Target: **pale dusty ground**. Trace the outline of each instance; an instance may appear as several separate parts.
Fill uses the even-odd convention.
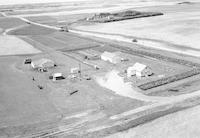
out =
[[[6,36],[0,35],[0,55],[7,55],[24,54],[33,54],[41,52],[41,51],[38,50],[29,44],[22,40],[14,36]]]
[[[129,97],[135,99],[142,100],[148,102],[155,102],[167,100],[167,98],[155,97],[151,96],[147,96],[133,89],[131,83],[125,83],[123,79],[123,78],[118,75],[119,71],[115,70],[113,70],[109,72],[102,76],[96,76],[96,80],[99,85],[106,88],[111,90],[117,94],[125,97]]]
[[[145,124],[121,133],[118,133],[108,137],[109,138],[156,138],[198,138],[200,135],[200,126],[199,128],[200,120],[200,106],[198,106],[191,109],[189,109],[163,117],[146,124]]]

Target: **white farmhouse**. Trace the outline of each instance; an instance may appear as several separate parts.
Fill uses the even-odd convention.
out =
[[[101,54],[101,59],[105,61],[108,61],[114,64],[120,63],[122,58],[118,55],[121,53],[117,52],[113,52],[113,53],[105,51],[105,52]]]
[[[127,77],[130,77],[136,75],[138,77],[142,77],[149,76],[153,74],[151,68],[149,66],[136,62],[138,63],[136,63],[132,66],[127,69]]]

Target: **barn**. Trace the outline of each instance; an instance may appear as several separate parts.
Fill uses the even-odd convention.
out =
[[[44,68],[50,68],[55,66],[55,65],[54,61],[50,60],[51,59],[41,58],[43,59],[36,60],[31,62],[31,65],[33,69]]]
[[[153,74],[151,68],[149,66],[136,62],[138,63],[136,63],[132,66],[128,67],[127,72],[127,77],[135,76],[140,77],[145,77],[149,76]]]

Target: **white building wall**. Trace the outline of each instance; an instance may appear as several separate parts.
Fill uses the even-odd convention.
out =
[[[129,67],[127,70],[127,77],[130,77],[136,75],[136,77],[142,77],[147,76],[152,74],[152,72],[150,68],[148,67],[147,67],[141,71],[138,71],[133,68],[134,67]]]

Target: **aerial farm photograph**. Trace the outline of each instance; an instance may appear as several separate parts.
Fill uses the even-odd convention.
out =
[[[0,138],[200,138],[200,0],[0,0]]]

